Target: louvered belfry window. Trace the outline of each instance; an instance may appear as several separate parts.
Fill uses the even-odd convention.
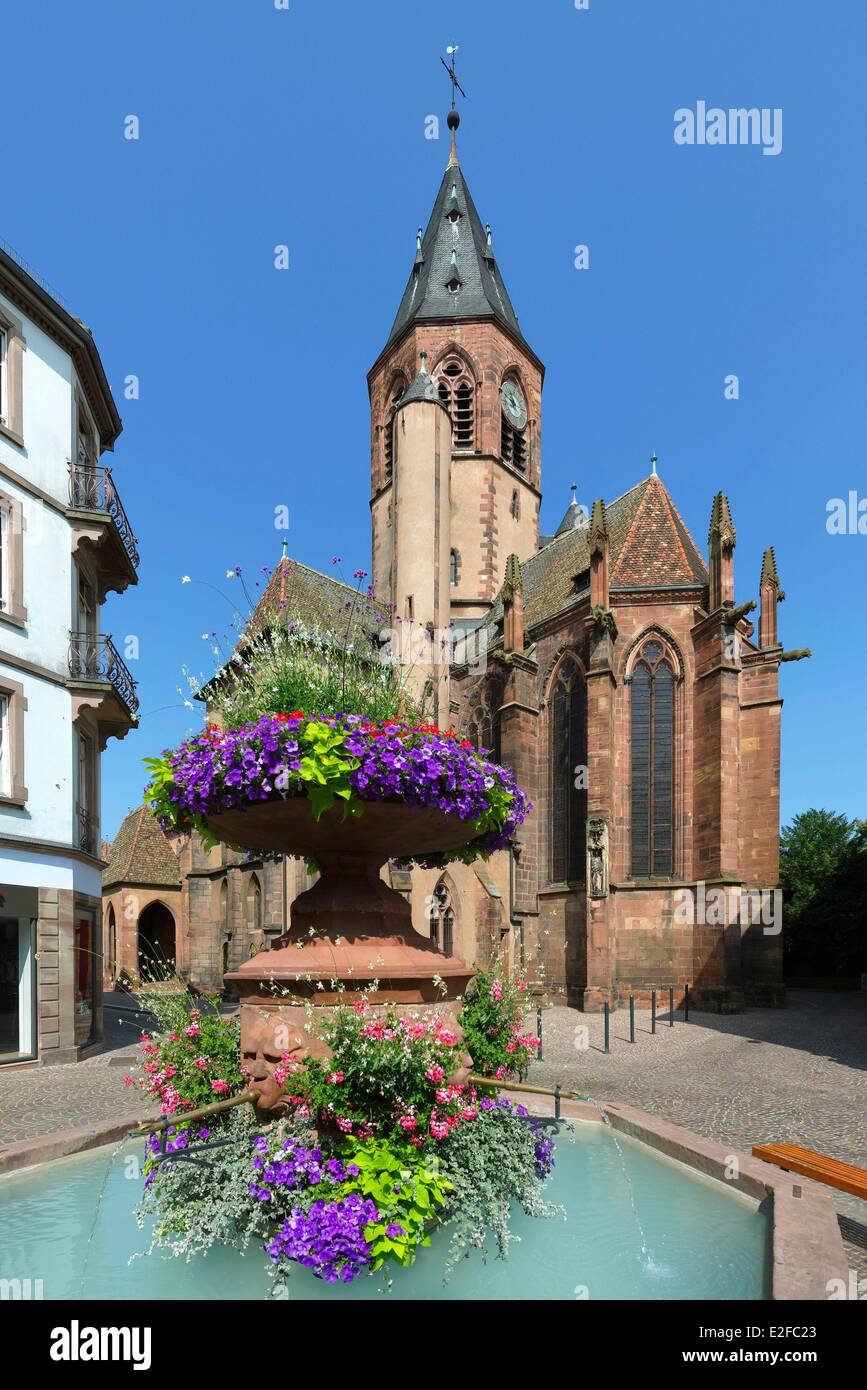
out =
[[[474,446],[475,407],[473,383],[467,365],[459,358],[449,358],[441,368],[438,384],[440,398],[449,412],[452,424],[452,448],[458,450],[472,450]]]
[[[396,449],[394,425],[395,410],[398,402],[406,391],[406,381],[401,377],[396,380],[392,386],[384,423],[384,465],[385,483],[390,482],[393,477]]]
[[[559,667],[549,704],[550,754],[550,796],[549,819],[550,853],[550,878],[552,883],[581,882],[585,877],[586,822],[587,810],[586,767],[587,756],[586,697],[584,677],[576,661],[567,660]]]
[[[650,642],[643,649],[633,672],[631,683],[631,855],[632,876],[668,877],[673,873],[674,859],[674,676],[659,642]]]

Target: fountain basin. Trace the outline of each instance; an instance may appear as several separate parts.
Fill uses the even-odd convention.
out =
[[[696,1178],[684,1184],[670,1166],[659,1163],[636,1145],[628,1145],[629,1178],[642,1205],[652,1266],[642,1261],[616,1150],[603,1128],[591,1125],[557,1142],[557,1165],[545,1195],[567,1206],[569,1221],[515,1217],[513,1228],[521,1237],[507,1261],[482,1262],[477,1252],[460,1264],[445,1289],[440,1282],[450,1235],[440,1228],[409,1270],[395,1269],[393,1297],[399,1299],[576,1299],[583,1285],[591,1298],[764,1298],[769,1295],[768,1220],[756,1205]],[[43,1298],[262,1299],[270,1291],[265,1256],[253,1247],[243,1254],[219,1247],[189,1263],[154,1254],[128,1265],[129,1257],[148,1243],[131,1218],[132,1183],[123,1179],[123,1155],[118,1155],[108,1182],[91,1247],[85,1289],[80,1288],[85,1243],[109,1154],[98,1151],[85,1157],[65,1160],[0,1183],[0,1200],[15,1196],[14,1205],[0,1213],[6,1265],[13,1277],[43,1276]],[[287,1282],[290,1300],[382,1299],[382,1276],[360,1277],[349,1287],[326,1285],[299,1267]]]
[[[798,1181],[745,1154],[737,1155],[737,1176],[721,1180],[731,1168],[732,1150],[631,1108],[607,1103],[604,1108],[621,1148],[593,1110],[569,1103],[577,1129],[558,1138],[555,1169],[545,1195],[566,1208],[567,1221],[514,1217],[513,1230],[522,1237],[508,1261],[482,1261],[477,1251],[460,1264],[445,1289],[440,1282],[450,1233],[441,1227],[410,1270],[394,1270],[393,1298],[445,1300],[496,1299],[827,1299],[827,1280],[845,1276],[847,1264],[830,1194],[805,1179]],[[245,1254],[220,1246],[188,1263],[156,1254],[129,1262],[131,1256],[147,1248],[149,1233],[137,1231],[132,1213],[139,1186],[124,1175],[129,1155],[143,1150],[137,1142],[115,1155],[113,1145],[0,1177],[0,1242],[9,1279],[42,1280],[39,1296],[49,1299],[261,1299],[270,1289],[263,1253],[252,1246]],[[294,1300],[381,1299],[381,1276],[361,1277],[349,1286],[327,1286],[299,1268],[285,1291]],[[634,1218],[639,1211],[647,1257]]]

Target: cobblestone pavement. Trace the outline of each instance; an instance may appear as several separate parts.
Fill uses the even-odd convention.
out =
[[[104,1018],[106,1051],[82,1063],[0,1068],[0,1147],[18,1141],[131,1113],[141,1101],[142,1116],[148,1113],[146,1101],[138,1091],[124,1086],[122,1078],[132,1070],[140,1034],[148,1016],[135,1012],[135,1004],[130,996],[119,993],[106,994]]]
[[[673,1029],[663,1013],[652,1036],[649,1011],[636,1010],[636,1044],[628,1042],[628,1010],[611,1014],[611,1052],[603,1054],[603,1017],[557,1006],[543,1012],[543,1060],[532,1065],[529,1080],[630,1104],[748,1153],[755,1142],[788,1140],[867,1168],[867,994],[791,991],[786,1010],[751,1010],[730,1017],[695,1012],[687,1025],[679,1013]],[[131,1112],[140,1094],[123,1085],[144,1019],[132,1013],[129,996],[107,995],[106,1023],[108,1051],[81,1064],[0,1070],[0,1145]],[[867,1278],[867,1251],[858,1244],[861,1231],[867,1236],[867,1203],[836,1193],[837,1211],[857,1224],[847,1230],[847,1248],[854,1269]],[[526,1025],[535,1028],[535,1014],[529,1014]]]
[[[636,1010],[636,1042],[630,1045],[628,1008],[611,1013],[609,1054],[603,1053],[604,1018],[561,1006],[543,1011],[543,1060],[532,1064],[528,1081],[551,1087],[557,1084],[592,1096],[630,1104],[748,1153],[759,1142],[793,1142],[867,1169],[867,994],[790,990],[785,1010],[753,1009],[731,1016],[692,1013],[687,1024],[678,1012],[674,1028],[668,1027],[667,992],[658,1001],[666,1006],[653,1036],[649,1010]],[[835,1192],[838,1214],[855,1222],[867,1238],[867,1201]],[[859,1230],[846,1229],[847,1252],[862,1276],[867,1278],[867,1250],[858,1246]],[[527,1014],[525,1025],[535,1032],[535,1014]]]

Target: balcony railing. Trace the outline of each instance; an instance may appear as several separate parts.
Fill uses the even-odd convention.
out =
[[[69,494],[71,507],[76,510],[89,510],[107,513],[113,521],[122,543],[133,566],[138,568],[140,560],[136,542],[124,508],[114,484],[110,468],[70,463],[69,468],[70,481]]]
[[[97,817],[78,803],[76,809],[77,837],[77,845],[80,850],[96,857],[99,828]]]
[[[70,635],[69,654],[69,672],[72,679],[80,681],[109,681],[132,715],[136,714],[139,704],[135,681],[112,641],[110,635],[92,634],[72,631]]]

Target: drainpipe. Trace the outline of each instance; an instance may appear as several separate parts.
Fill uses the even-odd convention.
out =
[[[520,846],[511,843],[510,848],[509,902],[509,918],[510,926],[518,929],[521,974],[523,977],[525,966],[525,938],[523,917],[515,912],[515,901],[516,893],[515,889],[517,860],[520,855]]]
[[[287,857],[284,855],[282,859],[282,934],[285,936],[288,931],[288,900],[287,877]]]

